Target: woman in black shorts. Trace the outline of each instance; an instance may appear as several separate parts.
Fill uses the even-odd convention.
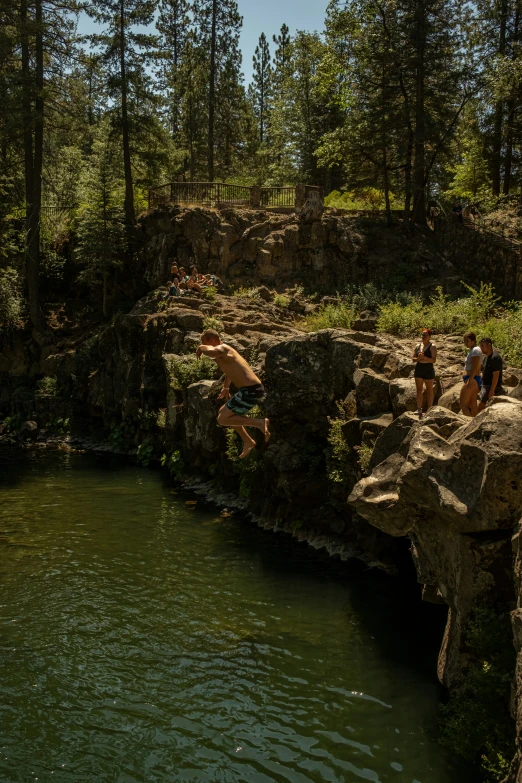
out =
[[[415,370],[414,374],[416,386],[417,406],[417,414],[422,418],[423,390],[424,385],[426,386],[427,410],[433,405],[434,394],[433,385],[435,377],[434,365],[436,361],[437,353],[437,348],[431,341],[431,331],[425,328],[422,332],[422,342],[414,349],[413,360],[415,363]]]

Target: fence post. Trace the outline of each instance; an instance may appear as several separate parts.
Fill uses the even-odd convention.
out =
[[[221,200],[220,185],[222,183],[217,183],[217,204],[218,208],[219,208]]]
[[[256,209],[260,207],[261,195],[261,187],[256,185],[250,188],[250,208]]]
[[[170,203],[174,203],[174,183],[171,183],[170,186]]]
[[[294,205],[296,210],[300,209],[304,206],[306,199],[306,185],[302,184],[295,185],[295,198]]]

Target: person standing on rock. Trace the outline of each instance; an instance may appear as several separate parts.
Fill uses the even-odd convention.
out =
[[[476,416],[478,412],[477,398],[482,385],[481,370],[481,365],[483,356],[480,348],[476,343],[476,335],[472,332],[468,332],[464,337],[464,342],[468,352],[465,362],[465,373],[463,376],[463,385],[460,395],[460,407],[463,414],[472,417]]]
[[[208,328],[201,336],[201,343],[196,352],[198,358],[204,355],[214,360],[225,376],[223,388],[218,398],[228,401],[219,410],[217,421],[221,426],[233,428],[240,436],[243,442],[243,450],[240,457],[244,458],[248,456],[257,443],[248,434],[245,427],[255,427],[264,433],[265,442],[269,441],[270,435],[268,418],[255,419],[244,415],[263,399],[265,395],[264,388],[260,380],[245,360],[234,348],[221,342],[218,332]],[[230,386],[232,382],[239,390],[234,396],[230,397]]]
[[[422,342],[414,349],[413,360],[416,363],[414,375],[416,385],[417,407],[417,413],[421,418],[423,414],[423,387],[426,386],[427,406],[428,411],[433,404],[434,396],[434,391],[433,387],[435,376],[435,371],[434,366],[437,356],[437,348],[431,341],[431,329],[424,329],[421,336]]]
[[[478,397],[478,411],[484,410],[489,399],[496,395],[505,395],[506,393],[502,386],[502,380],[503,360],[499,353],[493,347],[491,337],[484,337],[480,342],[480,348],[484,357],[482,367],[482,385]]]

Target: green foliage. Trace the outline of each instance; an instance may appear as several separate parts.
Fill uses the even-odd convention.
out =
[[[330,446],[330,453],[328,463],[329,466],[328,475],[329,480],[336,484],[346,484],[346,467],[351,451],[344,438],[342,431],[343,419],[329,419],[330,427],[328,435],[328,442]]]
[[[186,388],[191,384],[201,380],[210,379],[214,378],[216,371],[216,365],[214,361],[205,356],[198,358],[194,356],[186,356],[170,361],[168,365],[168,370],[171,376],[173,388],[182,389]]]
[[[58,386],[57,376],[45,376],[37,382],[37,387],[38,393],[43,394],[57,396]]]
[[[204,299],[211,301],[215,300],[217,296],[217,291],[216,287],[212,286],[210,286],[202,289],[201,296]]]
[[[324,202],[326,206],[333,207],[339,209],[368,211],[369,210],[383,210],[385,207],[384,191],[373,187],[362,187],[354,190],[341,193],[336,190],[330,192],[325,198]],[[403,203],[394,194],[390,192],[391,209],[403,209]],[[327,148],[322,148],[325,152]]]
[[[23,415],[19,413],[11,416],[6,417],[1,423],[4,425],[6,432],[11,433],[18,431],[22,424],[24,420]]]
[[[241,497],[250,497],[252,488],[259,476],[263,463],[263,456],[261,452],[254,449],[246,459],[241,459],[240,455],[242,451],[242,442],[240,437],[234,429],[230,428],[225,428],[226,449],[225,453],[227,458],[233,466],[235,472],[239,477],[239,493]],[[257,418],[261,416],[262,412],[258,406],[254,406],[248,414],[251,418]]]
[[[470,658],[470,664],[461,687],[451,697],[447,705],[443,705],[441,723],[444,743],[471,763],[480,762],[483,783],[498,783],[506,776],[510,761],[514,753],[515,728],[509,712],[510,690],[515,664],[515,654],[512,642],[512,632],[508,612],[500,612],[494,607],[482,605],[475,609],[468,624],[465,635],[465,641]]]
[[[258,288],[254,287],[248,288],[243,287],[239,287],[239,288],[235,290],[233,295],[239,297],[254,299],[259,299],[259,292]]]
[[[203,326],[204,330],[211,329],[215,330],[219,333],[223,332],[224,326],[223,322],[219,319],[215,317],[211,316],[207,316],[204,320]]]
[[[290,297],[286,295],[282,294],[278,294],[274,296],[274,300],[273,301],[275,305],[279,307],[284,308],[288,307],[288,306],[290,302]]]
[[[138,447],[137,454],[137,458],[138,464],[144,467],[148,467],[152,459],[153,453],[153,445],[150,440],[147,439],[141,443]]]
[[[373,451],[373,446],[364,443],[359,446],[354,447],[358,454],[358,463],[361,469],[362,475],[369,475],[369,466]]]
[[[52,433],[56,435],[62,436],[66,435],[69,431],[70,427],[70,418],[54,417],[47,423],[47,430]]]
[[[162,456],[160,461],[161,465],[167,469],[172,477],[179,480],[183,477],[185,470],[185,464],[180,451],[178,450],[173,450],[170,454],[164,453]]]
[[[341,328],[350,329],[358,314],[356,310],[349,304],[345,302],[341,302],[338,304],[329,304],[322,306],[319,310],[304,317],[298,324],[299,328],[307,332],[317,331],[321,329],[332,328]]]
[[[8,331],[14,328],[21,317],[23,308],[23,299],[21,293],[21,286],[19,276],[16,270],[9,266],[4,269],[0,269],[0,331]]]
[[[118,451],[122,450],[124,443],[125,424],[123,422],[118,424],[114,423],[111,426],[108,438],[109,445],[113,451]]]

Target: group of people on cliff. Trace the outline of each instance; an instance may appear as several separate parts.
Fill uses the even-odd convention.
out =
[[[188,275],[184,268],[174,263],[171,268],[171,275],[172,281],[167,285],[168,291],[164,298],[183,296],[192,293],[200,293],[207,288],[220,288],[221,282],[215,275],[204,275],[200,274],[195,266],[191,266]]]
[[[476,334],[468,331],[464,336],[464,342],[468,351],[464,365],[463,384],[460,395],[460,410],[464,415],[472,417],[485,408],[488,400],[497,395],[507,394],[502,386],[503,359],[494,347],[490,337],[483,337],[478,346]],[[437,347],[431,342],[431,329],[423,329],[420,343],[415,347],[412,358],[415,364],[415,378],[417,398],[417,412],[420,418],[423,414],[423,392],[426,387],[427,409],[433,405],[434,397],[435,364],[437,359]]]

